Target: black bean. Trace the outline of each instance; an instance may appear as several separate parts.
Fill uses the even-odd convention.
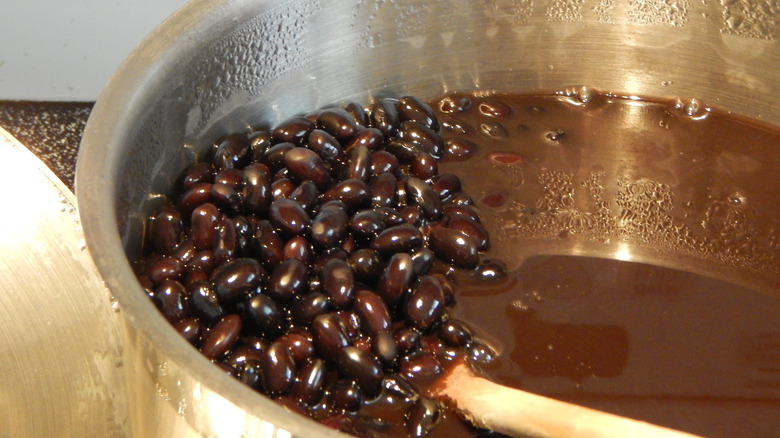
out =
[[[370,205],[371,201],[371,191],[364,181],[357,179],[347,179],[336,184],[323,194],[322,201],[325,202],[336,200],[343,202],[346,206],[348,210],[353,211]]]
[[[473,341],[467,349],[468,358],[474,365],[481,366],[489,365],[495,358],[497,354],[490,346],[478,341]]]
[[[370,116],[370,124],[381,131],[384,136],[389,138],[395,134],[400,123],[400,118],[396,106],[396,101],[389,99],[382,99],[373,106]]]
[[[297,144],[301,144],[307,138],[309,134],[315,127],[315,123],[303,116],[294,116],[282,122],[273,130],[272,134],[274,141],[278,143],[283,142],[288,142]]]
[[[456,230],[442,227],[436,227],[429,233],[429,246],[439,258],[459,267],[466,268],[474,268],[478,262],[478,252],[476,243],[470,238],[461,232]]]
[[[207,281],[198,281],[189,285],[187,289],[187,294],[189,298],[189,307],[192,314],[197,317],[209,326],[213,324],[224,316],[224,311],[220,303],[211,283]]]
[[[219,171],[215,176],[213,184],[224,184],[229,186],[235,190],[240,190],[242,184],[243,176],[243,172],[241,169],[233,168]]]
[[[307,180],[303,182],[291,193],[289,198],[299,203],[306,213],[311,216],[319,203],[319,191],[316,186],[312,181]]]
[[[480,132],[486,137],[490,139],[497,140],[501,140],[505,139],[508,135],[508,131],[501,123],[495,122],[484,122],[479,125]]]
[[[340,259],[332,259],[325,263],[320,273],[320,281],[322,286],[322,290],[330,299],[331,305],[336,308],[344,308],[350,305],[354,299],[355,291],[355,286],[354,277],[351,269],[345,261]]]
[[[295,363],[289,348],[288,350],[284,344],[274,341],[262,355],[260,363],[264,386],[268,394],[274,396],[283,395],[289,392],[295,380]]]
[[[407,199],[410,204],[417,205],[421,208],[424,215],[427,219],[435,220],[440,218],[443,212],[443,206],[439,195],[434,191],[432,187],[422,180],[415,177],[409,177],[406,181],[406,187]]]
[[[282,179],[274,180],[271,184],[271,199],[273,200],[285,198],[290,198],[293,192],[296,188],[295,183],[290,180],[286,178],[280,178]]]
[[[495,117],[503,117],[508,116],[511,112],[511,108],[507,105],[501,102],[496,101],[492,100],[486,100],[479,104],[478,107],[480,113],[486,116]]]
[[[229,364],[239,371],[245,366],[248,361],[259,361],[263,353],[270,344],[266,341],[259,338],[254,338],[260,340],[261,345],[249,345],[244,342],[244,338],[240,337],[226,359],[225,358],[225,363]]]
[[[278,143],[266,150],[261,160],[262,163],[266,165],[271,173],[275,173],[281,169],[283,169],[285,165],[285,155],[291,150],[296,147],[296,144],[289,142],[281,142],[283,143]]]
[[[445,97],[441,99],[438,106],[440,111],[447,113],[451,113],[462,112],[466,111],[471,108],[472,104],[470,97],[459,95],[451,95]]]
[[[223,217],[216,230],[215,239],[212,245],[212,249],[214,253],[215,263],[219,265],[223,264],[237,256],[238,248],[238,235],[235,223],[232,219]]]
[[[443,419],[444,415],[440,406],[435,400],[422,397],[415,402],[409,410],[406,416],[406,421],[405,428],[408,435],[415,438],[422,438],[427,436],[440,422]]]
[[[153,235],[152,240],[154,247],[159,253],[167,255],[172,253],[176,247],[181,241],[182,237],[183,225],[181,214],[176,210],[172,208],[166,208],[156,215],[154,222]]]
[[[285,244],[282,257],[285,259],[296,259],[307,265],[312,261],[312,251],[311,246],[307,239],[303,236],[296,236],[292,238]]]
[[[438,169],[437,160],[427,153],[422,153],[417,155],[410,165],[409,170],[411,175],[424,180],[428,180],[439,174],[438,173]]]
[[[175,323],[188,316],[189,312],[188,305],[186,298],[186,290],[178,281],[170,280],[164,280],[154,291],[153,300],[157,307],[166,319],[171,323]]]
[[[444,143],[439,134],[432,129],[419,123],[412,121],[405,121],[401,123],[397,134],[399,139],[418,146],[418,150],[426,152],[435,158],[441,158],[444,152]]]
[[[249,294],[256,291],[267,274],[256,260],[251,258],[239,258],[226,263],[216,269],[213,275],[215,287],[215,291],[220,303],[234,303],[239,301]]]
[[[470,238],[476,245],[478,251],[484,251],[488,249],[489,243],[489,237],[487,232],[481,224],[465,216],[460,215],[450,216],[447,227],[461,232]]]
[[[271,185],[267,173],[255,168],[245,168],[243,175],[243,186],[242,190],[243,206],[246,212],[257,214],[264,214],[270,204],[272,198]]]
[[[365,146],[369,151],[373,151],[381,147],[384,141],[384,137],[381,131],[372,127],[371,127],[360,130],[345,147],[345,151],[348,152],[358,146]]]
[[[311,339],[307,336],[301,333],[292,333],[292,332],[277,338],[275,342],[283,344],[285,348],[290,351],[296,365],[301,365],[314,357],[315,350],[314,345]]]
[[[361,104],[353,101],[348,103],[344,106],[344,110],[351,115],[358,124],[363,126],[367,126],[368,122],[368,113],[365,107]]]
[[[257,359],[250,359],[237,366],[240,371],[240,381],[244,384],[256,390],[261,391],[263,390],[262,370],[262,363]]]
[[[369,284],[374,284],[377,280],[383,271],[384,265],[384,260],[378,252],[367,248],[363,248],[355,251],[348,257],[347,262],[352,270],[357,281]]]
[[[343,348],[349,345],[349,338],[344,324],[341,318],[331,312],[317,316],[313,321],[311,330],[315,347],[320,357],[329,362],[335,362]]]
[[[437,272],[430,274],[430,275],[438,280],[442,286],[445,297],[445,302],[448,306],[454,303],[455,297],[455,288],[453,280],[450,276],[440,272]]]
[[[317,316],[321,315],[327,312],[329,305],[329,298],[322,294],[317,292],[313,292],[303,296],[295,298],[290,306],[290,311],[292,319],[294,323],[303,326],[309,326]]]
[[[414,350],[420,345],[421,339],[421,333],[416,329],[409,327],[405,327],[398,330],[394,333],[394,339],[400,352],[406,352]]]
[[[362,145],[358,145],[347,151],[346,161],[342,171],[342,179],[358,179],[366,182],[371,175],[371,154],[368,148]]]
[[[358,317],[361,325],[361,331],[373,334],[389,330],[391,326],[392,320],[387,306],[381,297],[371,290],[361,289],[356,292],[352,308],[354,312]]]
[[[214,359],[224,355],[231,349],[238,339],[242,326],[242,321],[240,316],[236,314],[230,314],[225,316],[213,326],[205,337],[201,346],[201,351],[208,359]]]
[[[198,183],[212,183],[214,177],[212,164],[209,162],[201,162],[195,164],[186,170],[183,179],[183,187],[186,192],[189,189],[194,185]]]
[[[400,213],[400,212],[392,208],[386,207],[376,207],[375,210],[382,214],[385,219],[386,226],[390,226],[390,227],[406,223],[405,219]]]
[[[398,355],[398,348],[394,336],[386,331],[377,332],[373,337],[372,348],[372,352],[377,358],[386,370],[393,366]]]
[[[320,129],[314,129],[308,137],[307,147],[317,153],[325,162],[334,163],[343,159],[343,150],[339,141],[329,133]]]
[[[445,205],[468,206],[474,205],[473,199],[468,195],[464,193],[457,193],[447,200]]]
[[[273,226],[268,220],[261,220],[255,225],[254,236],[254,253],[258,259],[266,269],[274,269],[283,259],[284,242],[282,238]]]
[[[327,391],[328,407],[335,412],[356,412],[362,407],[363,401],[363,396],[356,382],[352,381],[338,381],[330,385]]]
[[[388,305],[392,305],[401,300],[406,293],[410,285],[414,275],[413,263],[410,255],[406,253],[397,253],[392,256],[377,283],[377,292]]]
[[[439,376],[443,370],[441,364],[434,354],[424,352],[406,356],[401,359],[399,370],[402,375],[414,383],[419,384],[430,382]]]
[[[422,331],[425,331],[437,323],[444,311],[445,307],[445,299],[442,286],[435,277],[427,276],[422,276],[413,287],[411,293],[406,297],[403,308],[404,317],[410,325]]]
[[[355,381],[358,385],[363,393],[369,397],[374,396],[378,393],[381,388],[382,372],[381,366],[374,356],[354,346],[347,346],[341,352],[336,362],[336,366],[341,376]]]
[[[248,138],[250,142],[250,160],[254,162],[260,162],[263,153],[272,146],[273,137],[271,132],[267,130],[261,129],[248,134]]]
[[[405,223],[418,227],[422,226],[425,219],[421,208],[417,205],[408,205],[400,208],[399,213],[404,219]]]
[[[198,320],[191,318],[184,318],[173,325],[176,331],[191,344],[196,345],[200,340],[202,332],[202,327]]]
[[[465,161],[472,157],[478,149],[477,144],[469,140],[462,138],[456,137],[454,138],[448,138],[444,140],[445,144],[445,150],[441,160],[445,161]]]
[[[385,229],[386,224],[384,215],[378,211],[374,210],[361,210],[353,215],[349,222],[349,228],[355,237],[363,241],[373,240],[381,231]]]
[[[466,217],[478,223],[482,223],[478,214],[471,206],[449,205],[445,205],[443,208],[444,214],[450,217],[456,217],[457,215],[461,215]]]
[[[399,138],[395,138],[385,143],[385,149],[396,157],[400,163],[407,164],[411,163],[421,153],[430,153],[427,149],[413,142]]]
[[[408,224],[404,224],[388,228],[382,231],[372,243],[371,248],[386,256],[401,252],[409,252],[421,246],[423,239],[421,231],[415,226]]]
[[[325,164],[317,153],[309,149],[301,147],[289,149],[284,156],[284,161],[291,176],[294,181],[301,183],[307,180],[312,181],[321,191],[330,186],[331,180],[329,171]]]
[[[323,384],[325,380],[327,369],[323,361],[319,358],[315,358],[302,366],[297,373],[297,378],[290,392],[291,397],[306,405],[310,406],[316,404],[321,398],[323,394]]]
[[[184,272],[184,264],[177,258],[169,256],[163,256],[151,262],[148,267],[148,275],[151,281],[155,284],[159,284],[166,280],[178,280]]]
[[[450,319],[442,324],[438,331],[438,336],[446,345],[453,347],[461,347],[466,345],[472,338],[472,334],[470,328],[462,321]]]
[[[195,256],[198,251],[191,239],[186,239],[176,246],[170,255],[178,259],[185,264],[185,270],[186,268],[186,263]]]
[[[326,131],[332,135],[341,142],[345,142],[351,139],[358,131],[358,124],[353,116],[345,110],[340,108],[329,108],[322,111],[317,118],[317,125],[322,127]]]
[[[210,202],[211,189],[212,183],[207,183],[197,183],[193,185],[187,190],[184,193],[177,206],[177,208],[183,217],[189,217],[194,209],[198,206],[207,202]]]
[[[232,216],[241,213],[242,201],[237,191],[235,190],[229,185],[222,183],[214,183],[211,187],[210,199],[221,211]]]
[[[396,107],[401,121],[413,121],[421,124],[435,131],[439,130],[439,124],[434,111],[428,104],[416,97],[412,96],[404,96],[399,99]]]
[[[345,210],[345,206],[339,202],[324,205],[311,223],[311,239],[316,246],[320,248],[327,249],[337,247],[345,238],[347,234],[349,218]]]
[[[397,202],[396,189],[397,179],[392,173],[381,173],[372,180],[370,184],[371,200],[372,206],[377,207],[388,207],[392,208],[396,206]]]
[[[289,301],[295,296],[304,294],[308,287],[308,268],[304,263],[296,259],[290,258],[283,261],[273,269],[268,279],[267,286],[267,294],[277,301],[283,303]]]
[[[434,258],[435,256],[432,250],[427,247],[421,247],[412,252],[411,256],[414,269],[414,275],[419,278],[420,277],[427,274],[433,266]]]
[[[250,158],[250,142],[247,136],[241,133],[235,133],[227,136],[218,141],[216,145],[216,149],[213,160],[214,166],[217,171],[227,169],[239,168],[248,164]]]
[[[291,237],[303,234],[308,231],[311,223],[311,219],[299,203],[290,199],[281,198],[273,201],[269,209],[269,220],[282,234]]]
[[[461,181],[456,175],[449,173],[441,174],[433,179],[431,186],[433,190],[443,202],[448,200],[461,191]]]
[[[372,152],[371,163],[371,171],[374,176],[384,173],[394,173],[398,167],[399,163],[397,158],[389,152],[382,150]]]

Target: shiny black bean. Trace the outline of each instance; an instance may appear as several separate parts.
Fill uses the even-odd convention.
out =
[[[404,219],[405,222],[416,227],[423,225],[424,216],[421,208],[417,205],[408,205],[400,208],[399,213]]]
[[[222,356],[230,350],[239,338],[242,326],[242,320],[240,316],[236,314],[229,314],[220,319],[208,333],[203,340],[201,347],[201,351],[208,359],[214,359]]]
[[[464,268],[474,268],[478,262],[478,252],[476,243],[470,238],[461,232],[456,230],[442,227],[437,227],[432,229],[429,235],[429,246],[438,257],[456,266]]]
[[[433,108],[419,98],[412,96],[404,96],[399,99],[396,107],[401,121],[413,121],[425,126],[435,131],[439,131],[439,124]]]
[[[384,265],[384,260],[380,254],[372,249],[362,248],[355,251],[349,255],[347,262],[350,266],[357,281],[367,284],[374,284],[377,280],[383,271]]]
[[[172,208],[165,208],[155,216],[152,240],[154,248],[160,253],[167,255],[173,253],[177,245],[181,242],[183,227],[182,215],[176,210]]]
[[[361,289],[356,292],[354,301],[352,305],[353,312],[358,316],[362,331],[366,333],[371,333],[373,334],[386,331],[390,329],[392,321],[387,305],[379,295],[374,292],[367,289]]]
[[[375,210],[382,214],[385,219],[386,226],[390,227],[406,223],[405,219],[400,213],[400,212],[392,208],[386,207],[376,207]]]
[[[278,143],[283,142],[288,142],[297,144],[301,144],[307,138],[309,134],[315,127],[315,123],[303,116],[294,116],[280,123],[272,132],[273,140]]]
[[[345,142],[351,139],[357,133],[359,128],[358,123],[352,115],[344,109],[338,108],[327,108],[321,112],[317,118],[317,125],[321,127],[341,142]]]
[[[239,239],[235,224],[232,219],[223,217],[216,230],[215,239],[212,245],[216,265],[223,264],[237,256]]]
[[[414,383],[419,384],[430,382],[436,378],[442,373],[443,369],[441,364],[434,354],[430,353],[419,353],[411,355],[405,356],[401,359],[399,368],[400,374]]]
[[[454,280],[450,276],[440,272],[437,272],[429,274],[438,280],[442,286],[445,297],[445,302],[448,306],[454,303],[455,297],[455,289]]]
[[[321,315],[327,312],[329,305],[329,299],[323,294],[316,292],[312,292],[308,294],[294,299],[290,306],[290,311],[293,322],[298,325],[303,326],[309,326],[317,316]]]
[[[320,248],[327,249],[336,247],[347,237],[349,218],[342,204],[338,203],[324,205],[311,223],[311,239],[315,246]]]
[[[187,294],[189,298],[189,306],[191,313],[202,321],[209,327],[224,316],[224,311],[215,292],[212,284],[207,281],[198,281],[189,285],[187,289]]]
[[[385,216],[377,210],[361,210],[353,215],[349,222],[349,228],[355,237],[362,241],[369,241],[376,237],[381,231],[385,229]]]
[[[442,132],[448,132],[457,135],[468,135],[475,132],[476,128],[467,122],[459,118],[447,115],[445,115],[439,118]]]
[[[329,385],[327,392],[327,404],[330,409],[335,412],[356,412],[362,407],[363,401],[363,396],[356,382],[352,381],[339,381]]]
[[[308,180],[303,182],[291,193],[289,198],[299,203],[306,213],[311,216],[319,203],[319,191],[316,185],[311,181]]]
[[[396,189],[397,179],[392,173],[382,173],[373,178],[370,184],[371,202],[373,207],[385,207],[394,208],[397,203]]]
[[[447,345],[453,347],[461,347],[467,345],[472,338],[472,333],[469,327],[462,321],[450,319],[442,324],[438,331],[438,337]]]
[[[384,136],[378,129],[371,127],[360,130],[347,144],[344,151],[349,152],[357,146],[365,146],[369,151],[373,151],[381,147],[384,141]]]
[[[443,202],[452,198],[453,196],[461,191],[461,180],[455,175],[450,173],[446,173],[434,178],[431,187]]]
[[[405,327],[398,330],[394,333],[394,339],[399,350],[399,352],[406,352],[414,350],[420,345],[421,339],[421,333],[416,329],[409,327]]]
[[[360,338],[361,333],[360,328],[360,321],[358,316],[353,311],[349,310],[340,310],[333,312],[336,315],[342,320],[348,336],[351,341],[360,341],[359,336]]]
[[[300,147],[289,149],[284,156],[284,161],[293,180],[299,183],[308,180],[312,181],[316,185],[318,189],[323,190],[330,186],[331,180],[328,168],[317,153],[311,149]]]
[[[386,256],[401,252],[410,252],[422,245],[423,237],[422,232],[415,226],[408,224],[404,224],[388,228],[382,231],[372,243],[371,248]]]
[[[410,174],[422,180],[428,180],[439,174],[438,173],[438,169],[437,160],[427,153],[421,153],[414,159],[410,165],[409,170]]]
[[[296,369],[294,360],[291,353],[284,344],[277,342],[273,342],[263,354],[260,361],[264,387],[269,395],[274,396],[283,395],[289,392],[292,387],[296,377],[295,373]]]
[[[191,344],[196,345],[200,341],[202,332],[202,327],[197,319],[189,318],[184,318],[174,324],[174,327],[181,336]]]
[[[245,366],[248,361],[259,361],[263,353],[270,344],[261,338],[254,337],[261,343],[258,345],[250,345],[244,342],[245,338],[240,337],[225,360],[226,363],[234,367],[235,369],[240,370]],[[254,348],[258,346],[260,348]]]
[[[449,138],[445,139],[445,150],[441,161],[465,161],[472,157],[478,149],[477,144],[467,139],[455,137],[456,138]]]
[[[239,168],[244,166],[249,163],[250,157],[251,147],[249,139],[245,134],[239,133],[235,133],[227,136],[218,141],[213,159],[214,166],[217,171],[227,169]]]
[[[468,206],[474,205],[473,199],[468,195],[464,193],[457,193],[447,200],[445,205]]]
[[[268,279],[267,286],[267,294],[275,300],[282,303],[289,301],[295,296],[304,294],[308,287],[308,267],[302,262],[294,258],[290,258],[283,261],[273,269]]]
[[[393,366],[398,355],[398,348],[394,336],[386,331],[377,332],[373,337],[372,348],[371,352],[375,355],[385,370],[387,370]]]
[[[224,184],[229,186],[235,190],[240,190],[243,180],[243,172],[241,169],[233,168],[219,171],[214,178],[214,184]]]
[[[285,244],[282,238],[273,226],[268,220],[261,220],[255,225],[254,236],[254,253],[258,259],[266,269],[274,269],[283,259],[283,252]]]
[[[369,119],[371,126],[380,130],[384,136],[388,138],[395,135],[400,123],[400,118],[396,106],[396,101],[391,99],[382,99],[373,106]]]
[[[178,280],[184,272],[184,264],[177,258],[169,256],[164,256],[150,262],[148,266],[148,275],[150,280],[155,284],[159,284],[166,280]]]
[[[374,177],[383,173],[394,173],[398,167],[399,163],[397,158],[392,153],[382,150],[372,152],[371,163],[371,172]]]
[[[478,223],[481,223],[481,220],[478,214],[471,206],[449,205],[445,205],[443,208],[444,214],[449,217],[455,217],[459,215],[464,216]]]
[[[395,138],[385,143],[385,150],[394,155],[400,163],[407,164],[411,163],[421,153],[430,153],[427,149],[413,142],[399,138]]]
[[[211,187],[210,200],[223,212],[232,216],[240,213],[242,208],[242,201],[237,191],[235,190],[229,185],[221,183],[214,183]]]
[[[439,219],[443,212],[443,206],[439,196],[430,185],[418,178],[414,177],[409,177],[406,181],[406,192],[408,202],[413,205],[417,205],[421,208],[424,215],[427,219],[434,220]]]
[[[412,252],[411,256],[413,264],[415,277],[420,277],[427,274],[433,266],[435,256],[432,250],[427,247],[421,247]]]
[[[367,184],[361,180],[357,179],[347,179],[334,185],[322,195],[322,201],[325,202],[336,200],[343,202],[349,211],[354,211],[367,206],[371,204],[371,192]]]
[[[418,149],[428,153],[435,158],[441,158],[444,152],[444,143],[439,134],[432,129],[419,123],[412,121],[403,121],[400,125],[397,135],[399,139],[417,145]]]
[[[498,354],[489,346],[479,341],[473,341],[466,350],[470,361],[477,366],[485,366],[491,364]]]
[[[271,183],[271,195],[272,201],[277,199],[288,198],[291,196],[296,187],[295,183],[285,177],[280,179],[276,180]]]
[[[341,350],[349,345],[349,338],[344,324],[341,318],[335,314],[331,313],[319,315],[312,321],[311,330],[315,347],[320,357],[329,362],[335,362],[340,354]]]
[[[371,175],[371,154],[368,148],[362,145],[359,145],[354,147],[347,152],[345,165],[342,171],[342,179],[358,179],[366,182]]]
[[[181,243],[177,245],[170,255],[178,259],[185,264],[185,270],[186,268],[186,263],[195,256],[198,251],[191,239],[184,239]]]
[[[269,209],[269,220],[282,234],[290,237],[303,234],[308,231],[311,223],[311,219],[299,203],[290,199],[282,198],[273,201]]]
[[[366,126],[368,125],[368,113],[365,107],[361,104],[353,101],[348,103],[344,106],[344,110],[352,116],[353,118],[359,125]]]
[[[385,269],[381,275],[377,283],[377,292],[387,304],[392,306],[403,298],[409,287],[414,276],[414,272],[413,263],[410,255],[406,253],[397,253],[390,258]]]
[[[250,157],[251,161],[256,162],[260,161],[263,153],[272,146],[273,137],[271,132],[267,130],[261,129],[248,134],[248,138],[250,142]]]
[[[325,364],[321,359],[315,358],[302,366],[297,373],[297,378],[290,392],[291,397],[306,405],[310,406],[316,403],[320,400],[324,393],[323,386],[327,371]]]
[[[422,331],[425,331],[437,323],[444,311],[445,307],[445,299],[442,287],[438,280],[434,277],[428,276],[422,276],[413,287],[411,293],[406,297],[403,308],[403,313],[406,320],[410,325]]]
[[[330,298],[331,305],[335,308],[344,308],[350,305],[354,299],[355,291],[355,286],[354,277],[351,269],[345,261],[340,259],[332,259],[324,264],[319,276],[322,287],[322,291]]]
[[[275,342],[283,344],[290,352],[296,365],[301,365],[314,357],[315,350],[314,345],[309,336],[299,333],[292,332],[281,336],[276,339]]]
[[[283,250],[283,259],[296,259],[307,265],[312,261],[312,251],[311,246],[307,239],[303,236],[295,236],[286,243]]]
[[[470,238],[476,245],[478,251],[484,251],[488,249],[489,245],[489,237],[487,232],[481,224],[467,217],[460,215],[450,216],[447,227],[461,232]]]
[[[214,176],[212,164],[209,162],[201,162],[195,164],[186,170],[183,179],[183,187],[185,191],[189,190],[194,185],[200,183],[212,183]]]
[[[263,390],[262,371],[262,365],[258,359],[250,359],[233,368],[240,369],[240,381],[244,384],[256,390],[261,391]]]
[[[439,110],[446,113],[451,113],[462,112],[466,111],[471,108],[472,104],[471,100],[469,97],[461,95],[450,95],[441,99],[438,106]]]
[[[272,201],[271,185],[267,173],[257,168],[245,168],[243,174],[243,186],[242,190],[243,206],[247,213],[264,214]]]
[[[261,162],[267,166],[272,174],[285,167],[285,154],[297,146],[290,142],[283,142],[277,144],[266,150],[261,160]]]
[[[183,285],[177,281],[171,280],[164,280],[154,291],[153,300],[157,307],[166,319],[171,323],[175,323],[189,315],[189,308],[186,296],[186,291]]]
[[[435,401],[427,398],[421,397],[414,403],[407,413],[405,427],[407,433],[410,437],[419,438],[426,437],[441,421],[444,416],[442,409],[439,404]]]
[[[192,185],[189,189],[185,191],[181,199],[177,205],[177,208],[183,217],[189,217],[197,206],[211,201],[211,189],[212,183],[207,183],[197,183]]]
[[[255,292],[267,275],[265,271],[255,259],[251,258],[239,258],[228,262],[219,267],[214,271],[213,278],[215,287],[215,291],[220,303],[234,303],[240,301],[249,294]]]
[[[381,390],[382,370],[381,365],[374,356],[354,346],[347,346],[341,352],[336,362],[336,366],[341,376],[355,381],[365,395],[371,397],[376,395]]]
[[[339,141],[332,134],[320,129],[314,129],[308,137],[307,147],[317,153],[325,162],[334,163],[343,159],[344,154],[343,149]]]

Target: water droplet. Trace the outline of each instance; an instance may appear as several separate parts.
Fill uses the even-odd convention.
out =
[[[587,103],[592,99],[593,95],[594,94],[592,90],[585,86],[583,86],[578,90],[577,94],[577,98],[583,103]]]

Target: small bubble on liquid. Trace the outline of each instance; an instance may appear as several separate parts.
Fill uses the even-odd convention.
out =
[[[593,92],[588,87],[582,86],[577,92],[577,99],[583,103],[588,103],[593,97]]]
[[[690,116],[694,116],[698,113],[700,109],[700,105],[698,101],[695,99],[691,99],[683,104],[682,110],[688,115]]]
[[[565,131],[557,129],[547,132],[544,136],[549,140],[553,142],[557,142],[561,140],[565,135]]]

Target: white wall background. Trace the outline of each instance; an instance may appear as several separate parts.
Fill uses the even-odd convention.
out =
[[[21,100],[94,101],[112,73],[136,45],[154,28],[184,4],[187,0],[0,0],[0,100]]]

